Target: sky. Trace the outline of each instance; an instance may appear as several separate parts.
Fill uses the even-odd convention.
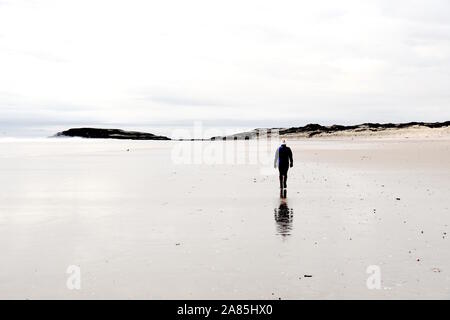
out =
[[[367,122],[450,121],[450,0],[326,0],[304,1],[226,0],[105,1],[95,0],[0,0],[0,136],[26,132],[36,134],[77,126],[138,128],[152,132],[152,128],[192,125],[197,120],[211,126],[238,127],[271,127],[300,126],[308,123],[333,124],[353,124]]]

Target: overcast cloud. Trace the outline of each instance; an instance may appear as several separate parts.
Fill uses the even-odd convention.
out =
[[[40,1],[0,0],[0,128],[5,132],[12,128],[78,125],[112,125],[148,127],[201,120],[226,126],[238,122],[244,126],[297,126],[312,122],[327,124],[340,123],[422,121],[450,121],[450,0],[386,0],[250,1],[176,0],[154,1],[46,0]]]

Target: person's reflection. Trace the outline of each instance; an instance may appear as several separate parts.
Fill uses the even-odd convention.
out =
[[[293,220],[293,209],[288,207],[287,198],[287,191],[288,190],[284,189],[280,191],[280,202],[279,207],[274,209],[274,215],[276,223],[277,229],[277,233],[284,237],[291,235]]]

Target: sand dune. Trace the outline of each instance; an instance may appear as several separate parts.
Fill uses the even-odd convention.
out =
[[[445,122],[439,122],[431,123],[419,122],[397,123],[399,124],[389,123],[382,124],[376,123],[367,123],[347,126],[341,125],[324,126],[317,124],[309,124],[302,127],[280,128],[258,128],[251,131],[239,133],[227,136],[212,137],[213,140],[242,140],[259,138],[274,137],[297,139],[326,138],[361,137],[377,138],[392,137],[397,138],[401,137],[410,138],[445,137],[450,135],[450,121]]]

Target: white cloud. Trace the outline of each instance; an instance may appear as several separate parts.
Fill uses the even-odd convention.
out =
[[[448,120],[450,116],[450,97],[447,93],[450,82],[450,39],[449,2],[436,0],[302,1],[184,1],[180,0],[156,1],[74,1],[62,0],[24,1],[0,1],[0,115],[3,123],[24,125],[23,112],[37,123],[67,122],[71,116],[74,123],[146,123],[199,120],[255,122],[300,125],[310,121],[351,123],[366,121]]]

